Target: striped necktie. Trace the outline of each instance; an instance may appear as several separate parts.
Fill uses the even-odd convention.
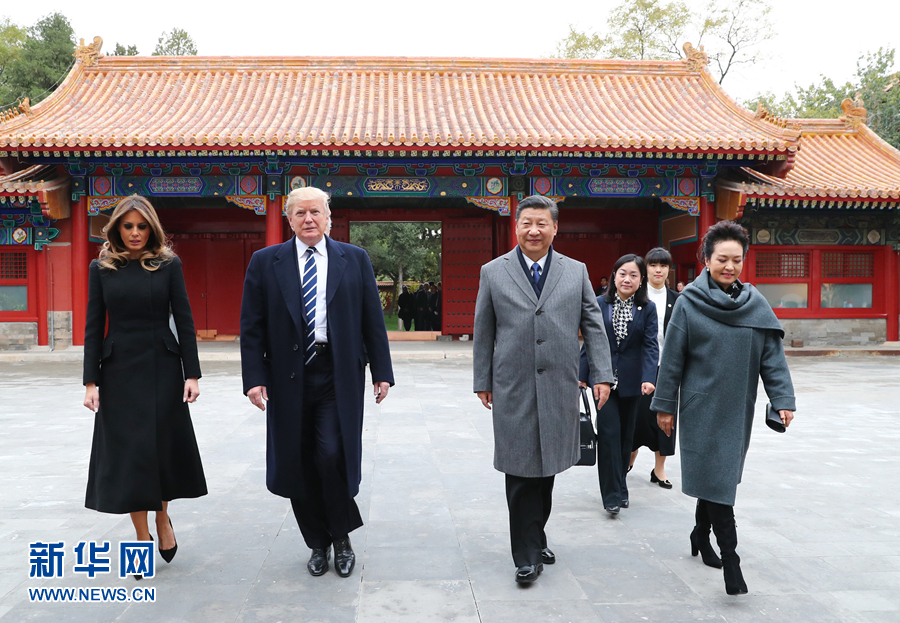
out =
[[[317,283],[317,276],[316,263],[314,255],[315,251],[314,246],[307,249],[303,274],[301,280],[304,310],[306,319],[307,333],[305,339],[305,364],[309,365],[316,356],[315,343],[315,326]]]

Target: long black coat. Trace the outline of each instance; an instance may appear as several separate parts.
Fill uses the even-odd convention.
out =
[[[146,271],[139,262],[133,261],[115,271],[100,268],[97,259],[91,263],[89,271],[89,294],[85,332],[83,383],[97,383],[99,390],[99,408],[95,420],[85,506],[102,512],[123,513],[161,509],[161,501],[199,497],[208,493],[188,406],[183,400],[185,378],[201,378],[193,321],[180,259],[176,258],[154,271]],[[177,341],[169,326],[170,307],[178,333]],[[108,313],[108,333],[103,337]]]
[[[262,249],[253,254],[245,278],[241,312],[241,362],[244,394],[257,385],[267,387],[267,487],[272,493],[285,497],[300,496],[303,491],[301,444],[304,367],[303,337],[306,333],[300,287],[300,277],[295,243],[292,237],[287,242]],[[394,382],[387,334],[373,269],[366,252],[358,247],[327,238],[328,264],[326,293],[327,325],[335,373],[335,389],[349,492],[355,497],[361,480],[362,431],[365,389],[365,367],[368,358],[373,382]]]

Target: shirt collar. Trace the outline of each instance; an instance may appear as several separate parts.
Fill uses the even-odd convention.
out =
[[[298,257],[302,257],[310,247],[295,236],[295,242],[298,254]],[[318,252],[324,256],[327,256],[327,249],[326,238],[324,235],[322,238],[314,247]]]

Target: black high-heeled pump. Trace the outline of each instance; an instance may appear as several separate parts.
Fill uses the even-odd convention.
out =
[[[650,482],[656,484],[663,488],[667,489],[671,489],[673,487],[672,483],[668,480],[662,480],[657,477],[655,473],[655,468],[651,470]]]
[[[176,544],[172,548],[164,550],[160,547],[158,551],[166,563],[170,563],[174,558],[177,552],[178,547],[176,538]],[[174,530],[170,517],[168,520],[171,528],[172,528],[174,534]]]

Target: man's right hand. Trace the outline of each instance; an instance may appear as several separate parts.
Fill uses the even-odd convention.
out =
[[[480,399],[485,407],[489,410],[493,409],[491,406],[493,401],[492,396],[492,392],[482,391],[477,393],[477,395]]]
[[[251,403],[264,412],[266,408],[264,403],[268,400],[267,391],[265,386],[257,386],[250,389],[247,393],[248,398],[250,399]]]

